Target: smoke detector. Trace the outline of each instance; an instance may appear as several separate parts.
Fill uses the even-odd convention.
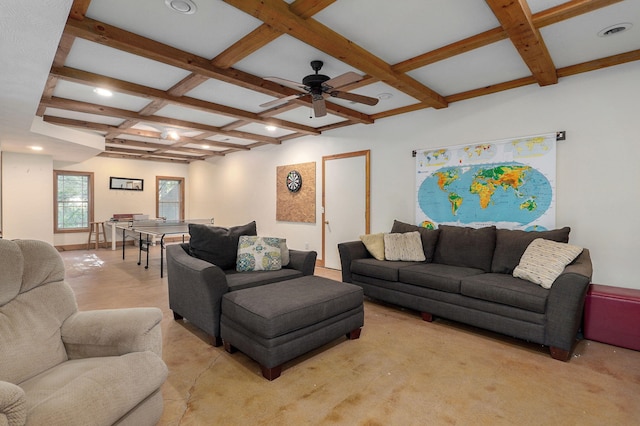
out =
[[[165,5],[173,11],[183,14],[187,14],[187,15],[196,13],[197,7],[193,1],[189,0],[165,0]]]

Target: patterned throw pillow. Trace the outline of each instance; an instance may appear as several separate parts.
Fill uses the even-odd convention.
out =
[[[549,290],[556,279],[563,271],[565,267],[573,261],[576,257],[582,253],[583,248],[573,245],[539,238],[532,241],[523,254],[519,264],[515,268],[513,272],[513,276],[527,280],[540,285]]]
[[[281,266],[284,267],[288,265],[290,261],[289,250],[286,244],[286,239],[282,238],[280,238],[281,260]]]
[[[384,234],[384,247],[386,260],[415,261],[425,261],[426,259],[423,249],[421,237],[418,231],[402,233],[392,233]]]
[[[252,271],[265,271],[280,270],[282,266],[281,261],[281,246],[279,238],[269,237],[247,236],[240,236],[238,247],[238,251],[236,265],[236,270],[241,272]]]

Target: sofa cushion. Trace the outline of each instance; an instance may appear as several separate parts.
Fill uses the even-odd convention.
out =
[[[264,339],[270,339],[308,327],[362,306],[363,302],[363,290],[358,286],[330,280],[314,276],[308,276],[295,280],[282,281],[268,286],[264,286],[228,293],[223,296],[222,303],[223,316],[240,327]]]
[[[399,281],[405,283],[414,285],[452,293],[460,293],[460,280],[466,277],[484,273],[480,269],[455,266],[433,263],[424,264],[414,264],[409,267],[403,268],[399,271]]]
[[[361,235],[360,238],[367,250],[375,259],[380,260],[385,260],[384,233],[377,233],[375,234],[371,234]]]
[[[437,245],[435,250],[433,262],[442,264],[480,269],[486,272],[490,272],[493,255],[495,248],[496,234],[496,230],[495,226],[477,228],[439,225],[440,233]]]
[[[302,277],[303,273],[295,269],[288,268],[284,268],[276,271],[263,271],[237,272],[233,270],[226,271],[226,278],[229,291],[235,291],[263,285],[294,278]]]
[[[478,275],[466,277],[461,280],[461,293],[466,296],[472,297],[478,299],[518,308],[533,312],[544,314],[546,309],[546,303],[549,291],[535,284],[506,274],[487,273]]]
[[[20,384],[26,395],[28,424],[64,425],[115,424],[119,419],[133,409],[163,384],[166,379],[168,371],[161,359],[151,351],[129,353],[121,356],[86,358],[64,362]]]
[[[522,278],[540,285],[545,289],[549,289],[558,276],[563,272],[564,268],[583,252],[583,248],[565,243],[560,243],[539,238],[534,240],[527,248],[520,261],[512,273],[514,277]]]
[[[242,235],[249,235],[253,236],[257,235],[256,226],[256,222],[254,221],[244,225],[228,228],[199,224],[189,224],[189,232],[190,236],[189,245],[190,254],[193,256],[219,266],[222,270],[231,269],[235,269],[239,237]]]
[[[546,231],[531,231],[500,229],[496,229],[496,245],[492,262],[491,272],[497,273],[512,274],[514,269],[518,264],[526,249],[533,240],[537,238],[542,238],[563,243],[568,243],[569,239],[570,227],[564,227],[564,228]]]
[[[419,232],[421,236],[423,251],[427,262],[431,262],[433,259],[434,252],[439,237],[440,231],[439,229],[430,229],[394,220],[390,233],[403,233],[415,231]]]
[[[242,235],[239,238],[236,265],[236,271],[259,271],[263,270],[268,271],[281,269],[282,263],[281,247],[279,238]]]
[[[384,241],[385,259],[393,261],[393,260],[406,261],[425,261],[426,259],[423,251],[421,238],[419,232],[413,231],[414,232],[400,233],[395,233],[383,234]]]
[[[357,274],[394,282],[398,282],[398,273],[399,269],[407,267],[414,264],[409,262],[378,260],[371,258],[367,258],[363,259],[356,259],[351,264],[350,272]]]

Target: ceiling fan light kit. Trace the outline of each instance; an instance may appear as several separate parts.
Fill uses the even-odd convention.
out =
[[[315,73],[308,75],[302,79],[302,83],[299,83],[276,77],[266,77],[265,79],[305,93],[297,95],[291,95],[265,103],[260,105],[260,107],[269,107],[282,104],[292,100],[301,98],[310,94],[314,115],[316,118],[325,116],[327,114],[325,98],[329,97],[333,97],[367,105],[373,106],[378,103],[378,99],[345,91],[337,90],[343,87],[361,80],[363,77],[356,73],[352,72],[348,72],[334,78],[319,73],[324,63],[319,60],[313,60],[310,64]]]

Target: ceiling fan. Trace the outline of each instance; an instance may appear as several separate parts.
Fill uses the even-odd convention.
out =
[[[362,76],[354,72],[349,72],[333,78],[318,73],[323,65],[323,61],[315,60],[310,62],[311,68],[316,72],[303,78],[302,83],[299,83],[276,77],[266,77],[265,79],[303,92],[303,93],[288,96],[265,103],[260,105],[260,107],[268,107],[273,106],[306,96],[310,94],[315,117],[322,117],[327,114],[325,100],[328,97],[334,97],[372,106],[378,103],[379,99],[338,90],[340,88],[361,80]]]

